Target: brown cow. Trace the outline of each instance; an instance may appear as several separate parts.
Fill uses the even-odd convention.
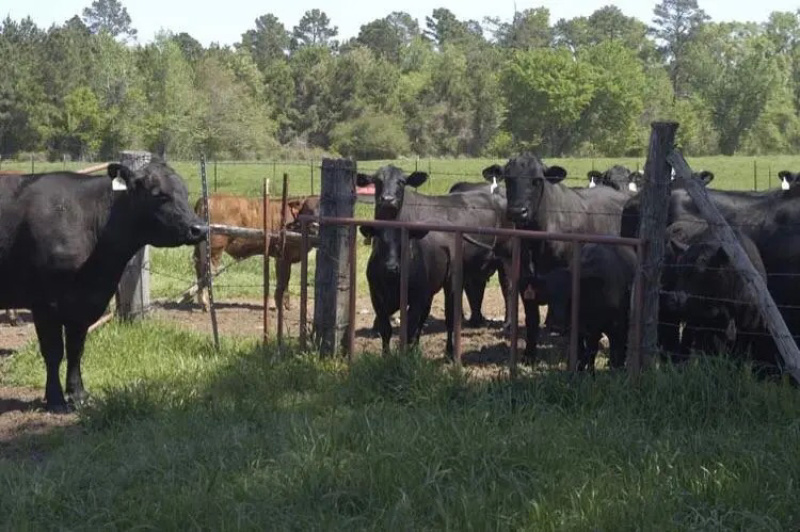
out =
[[[261,199],[221,194],[209,195],[210,223],[217,224],[263,229],[263,204]],[[281,257],[278,239],[271,239],[270,244],[269,256],[275,258],[276,285],[273,303],[270,308],[282,301],[286,309],[290,307],[288,294],[284,297],[291,273],[291,265],[300,261],[302,257],[299,243],[287,241]],[[235,259],[239,260],[264,253],[264,244],[262,239],[250,239],[211,233],[211,259],[212,271],[217,271],[223,251]],[[286,225],[292,229],[299,214],[317,215],[319,203],[319,196],[289,198],[285,219]],[[199,289],[197,293],[197,300],[204,310],[208,312],[209,304],[207,291],[201,282],[205,277],[205,241],[195,247],[194,260]],[[281,201],[270,201],[269,231],[276,232],[280,230]],[[195,204],[195,213],[204,219],[205,213],[202,198]]]

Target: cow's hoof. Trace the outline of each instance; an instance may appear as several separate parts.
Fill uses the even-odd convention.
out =
[[[67,391],[68,403],[76,405],[83,405],[89,400],[90,394],[84,390],[73,392]]]
[[[69,414],[74,412],[74,406],[70,405],[66,403],[50,403],[46,404],[45,409],[48,413],[56,415],[62,415]]]
[[[482,315],[477,317],[471,317],[466,323],[467,328],[481,328],[487,326],[487,320]]]

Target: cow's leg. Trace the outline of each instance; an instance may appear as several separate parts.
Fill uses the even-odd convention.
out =
[[[7,312],[7,317],[10,325],[12,326],[16,326],[19,324],[18,315],[16,309],[7,309],[6,314]]]
[[[627,354],[627,349],[628,321],[624,320],[615,325],[607,334],[609,341],[609,364],[612,369],[618,369],[624,367]]]
[[[287,289],[291,274],[291,262],[287,259],[278,259],[275,261],[276,281],[276,286],[274,295],[275,307],[282,304],[287,311],[291,309],[289,294],[288,296]]]
[[[529,362],[535,361],[537,354],[537,345],[539,333],[540,318],[539,313],[539,305],[538,300],[534,297],[529,298],[523,296],[523,304],[525,312],[526,340],[525,356]]]
[[[33,310],[33,320],[42,355],[44,359],[46,368],[45,402],[47,410],[56,413],[66,413],[68,410],[59,378],[59,370],[64,354],[63,330],[61,322],[57,318],[54,312],[47,308],[38,307]]]
[[[579,345],[581,345],[581,355],[578,362],[578,371],[584,371],[588,369],[590,373],[594,374],[595,368],[595,361],[601,335],[600,330],[592,330],[587,334],[581,335]]]
[[[485,326],[486,320],[482,313],[482,302],[485,294],[486,282],[479,278],[467,277],[464,281],[464,288],[470,309],[470,317],[466,324],[468,327],[477,328]]]
[[[510,319],[511,312],[510,311],[511,306],[510,295],[511,290],[509,273],[510,271],[510,261],[504,260],[498,269],[498,277],[504,301],[504,315],[503,330],[507,335],[510,331],[511,326]],[[517,304],[516,300],[513,304]]]
[[[88,394],[85,389],[82,381],[81,368],[81,361],[84,350],[85,342],[88,328],[81,325],[69,324],[65,326],[65,332],[67,363],[66,392],[70,399],[77,404],[84,402],[88,398]]]
[[[209,300],[206,285],[206,270],[208,247],[207,242],[203,241],[195,246],[193,256],[198,288],[197,295],[197,302],[206,313],[209,309]]]
[[[381,314],[375,317],[378,325],[379,334],[380,334],[382,342],[382,351],[383,355],[388,355],[390,352],[390,343],[392,332],[390,317],[388,314],[385,315]]]
[[[454,321],[456,318],[454,315],[454,295],[451,288],[449,278],[444,287],[445,311],[445,318],[447,335],[446,344],[446,357],[452,361],[453,356],[453,335]]]

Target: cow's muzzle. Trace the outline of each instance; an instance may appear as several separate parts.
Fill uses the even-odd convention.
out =
[[[521,207],[508,207],[507,211],[509,219],[515,222],[525,221],[528,219],[529,211],[527,207],[523,206]]]
[[[205,238],[209,230],[208,226],[204,224],[191,224],[188,229],[188,238],[192,244],[198,243]]]

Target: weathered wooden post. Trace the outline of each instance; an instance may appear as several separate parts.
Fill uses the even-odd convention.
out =
[[[732,229],[709,197],[706,189],[692,175],[691,169],[680,153],[672,152],[668,158],[678,177],[684,178],[684,186],[713,233],[738,273],[745,282],[746,296],[757,306],[768,329],[772,335],[788,372],[796,382],[800,384],[800,351],[769,291],[765,280],[756,270]]]
[[[640,265],[642,293],[636,295],[641,303],[641,314],[642,324],[639,345],[635,345],[636,335],[628,335],[634,340],[628,344],[628,367],[632,374],[637,374],[641,368],[649,366],[652,354],[658,351],[658,323],[661,270],[666,244],[665,240],[670,192],[671,169],[666,157],[673,149],[675,136],[678,126],[677,122],[653,122],[648,154],[644,172],[644,185],[641,195],[639,238],[647,242],[646,251]],[[631,327],[636,325],[632,322]]]
[[[117,313],[121,319],[130,320],[141,316],[149,309],[150,303],[149,246],[145,246],[128,262],[118,286]],[[120,155],[120,162],[131,170],[136,171],[145,167],[150,162],[151,153],[142,151],[123,151]]]
[[[338,354],[346,342],[348,322],[349,280],[350,270],[348,262],[349,227],[330,225],[322,223],[319,229],[319,243],[316,258],[314,320],[314,340],[321,355]],[[351,160],[325,158],[322,162],[322,169],[320,199],[320,216],[325,217],[352,218],[354,214],[356,162]]]

